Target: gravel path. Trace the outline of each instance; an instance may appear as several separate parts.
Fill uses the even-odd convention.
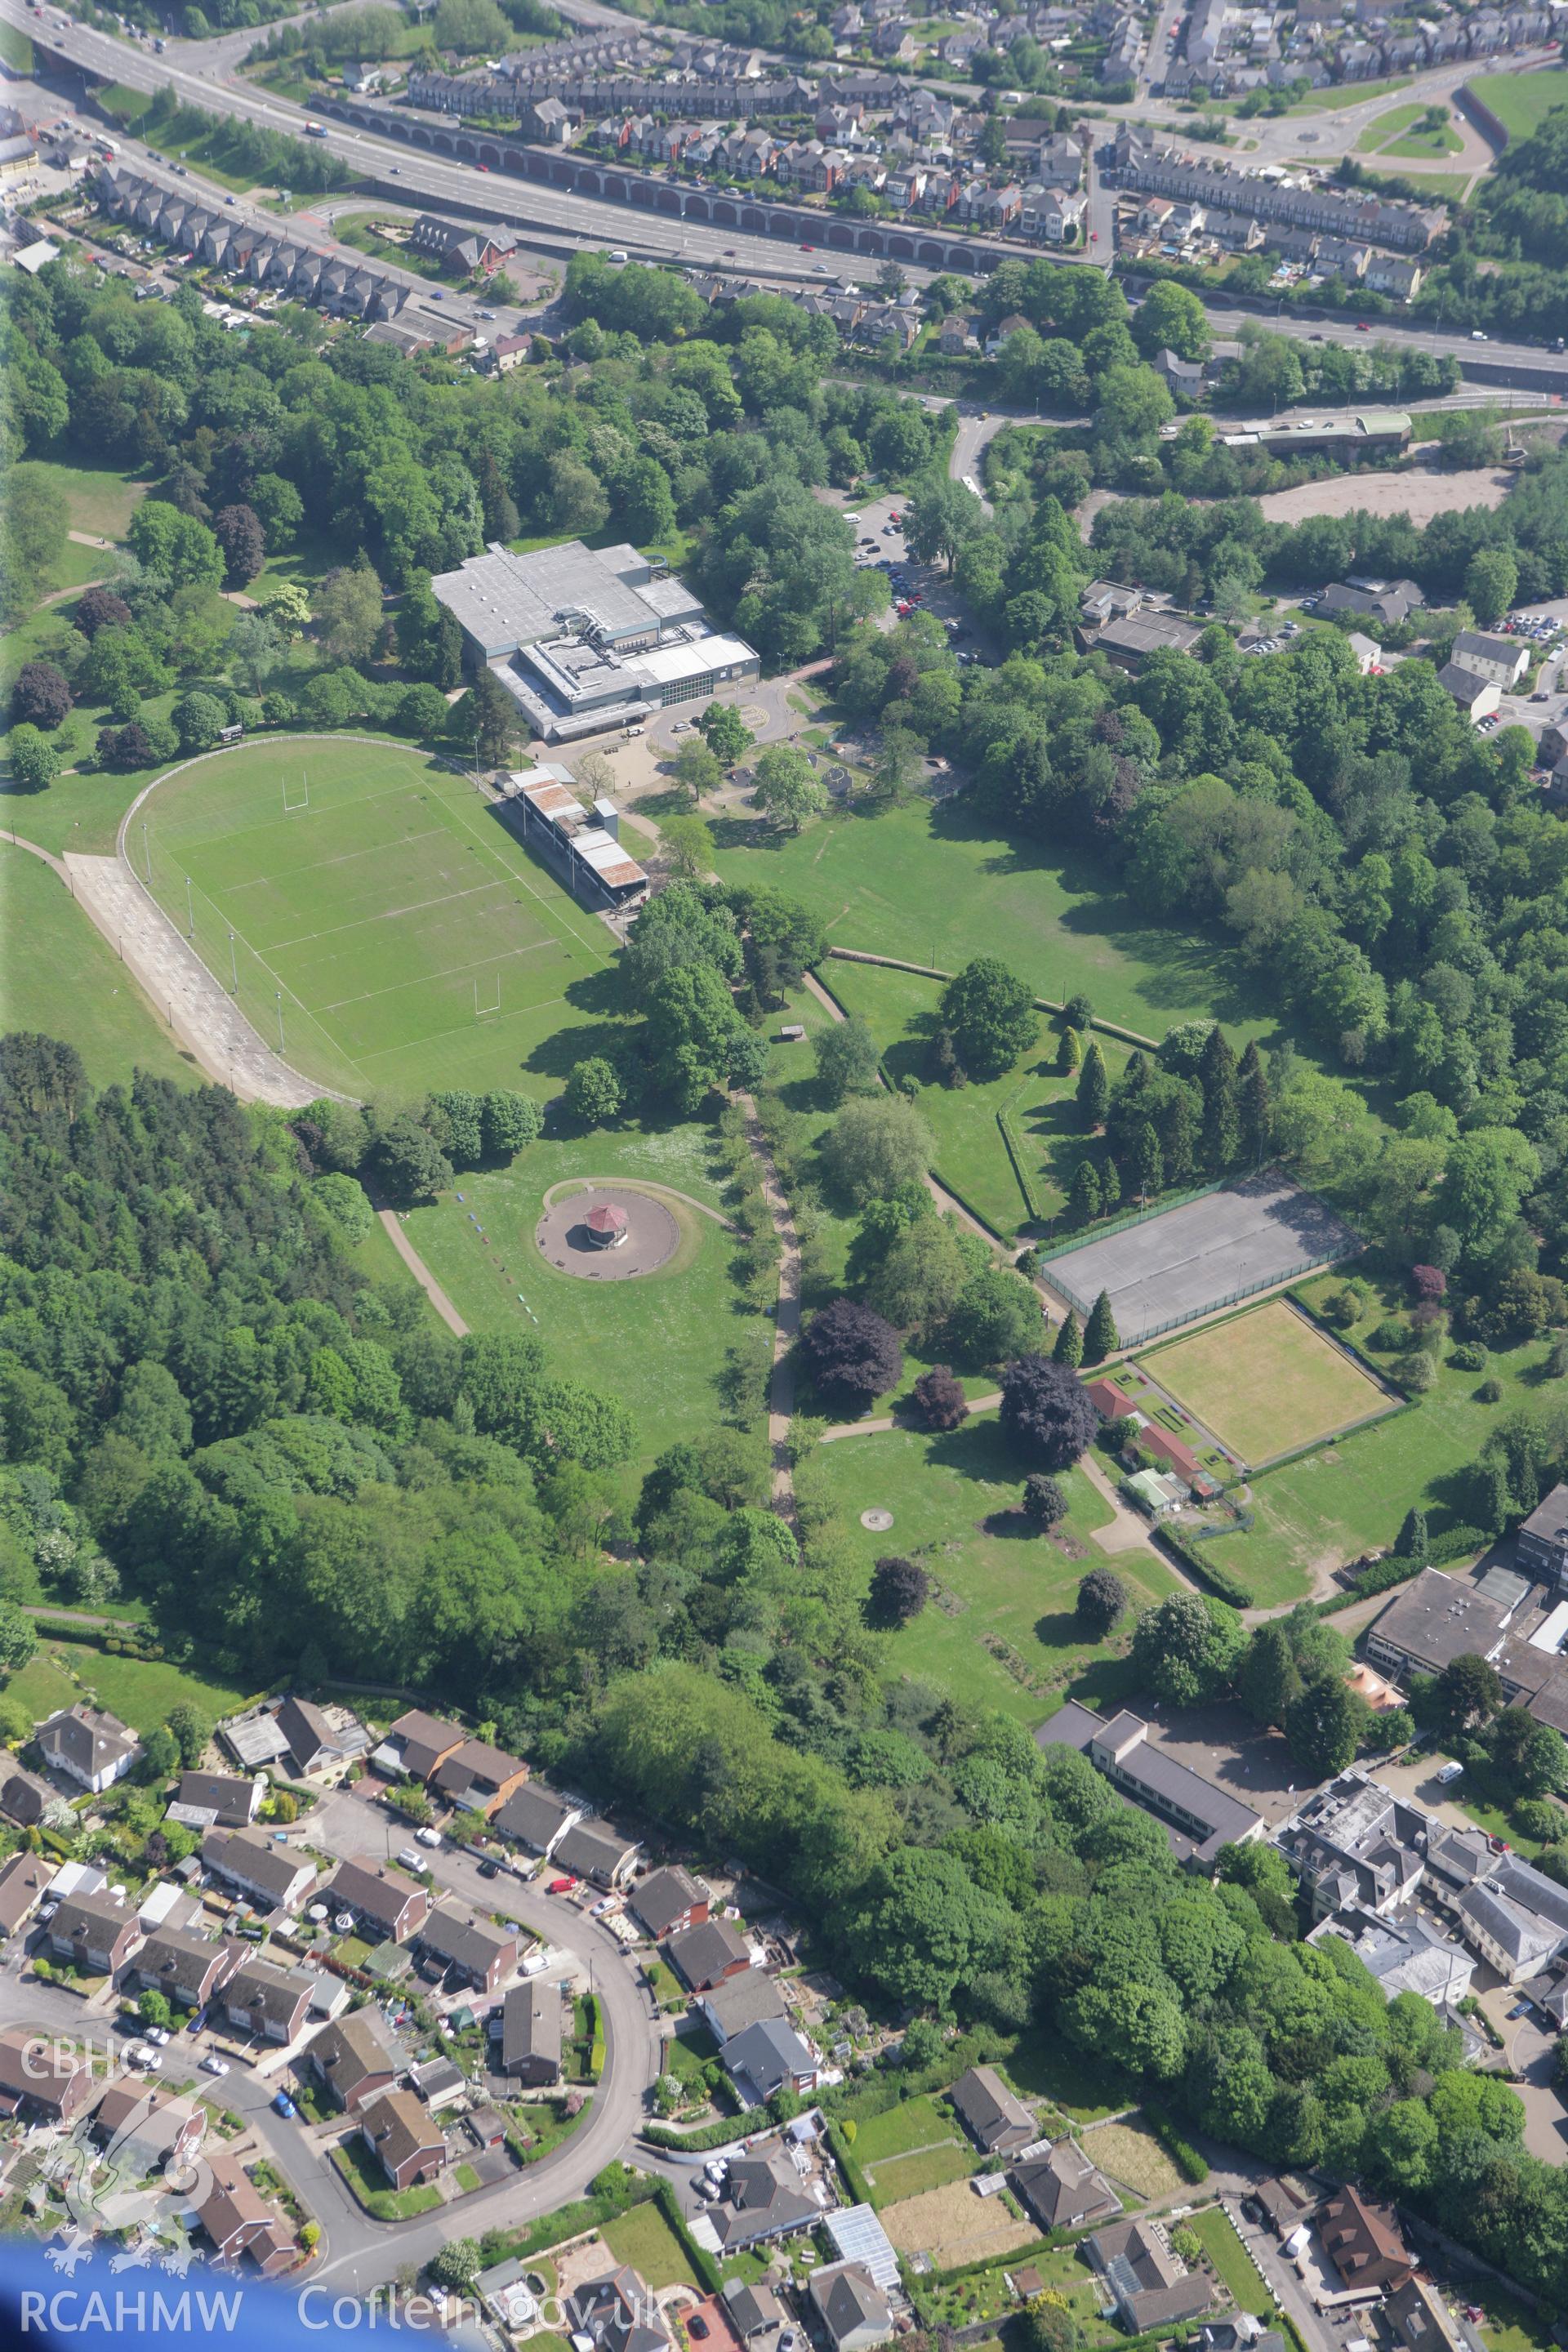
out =
[[[239,1098],[298,1109],[331,1091],[300,1076],[271,1050],[120,858],[67,853],[64,863],[76,898],[144,989],[175,1036],[210,1078],[230,1087]]]

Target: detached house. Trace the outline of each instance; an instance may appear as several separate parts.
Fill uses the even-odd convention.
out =
[[[47,1764],[92,1793],[100,1793],[129,1773],[143,1753],[135,1735],[113,1715],[80,1704],[55,1714],[37,1728],[36,1740]]]
[[[554,2083],[560,2076],[562,2041],[562,1995],[557,1986],[534,1980],[517,1986],[508,1991],[499,2013],[492,2011],[489,2021],[492,2037],[499,2035],[500,2072],[531,2086]]]
[[[492,1816],[492,1827],[530,1852],[548,1857],[569,1829],[581,1818],[580,1811],[536,1782],[519,1788]]]
[[[304,2054],[315,2074],[346,2112],[357,2114],[369,2100],[391,2088],[402,2065],[374,2010],[368,2007],[330,2022],[312,2037]]]
[[[170,1816],[192,1827],[234,1829],[248,1827],[256,1818],[266,1785],[264,1779],[189,1769],[181,1773]]]
[[[290,2266],[298,2249],[281,2216],[269,2206],[249,2180],[238,2158],[221,2149],[207,2158],[204,2168],[204,2192],[195,2212],[220,2263],[236,2263],[247,2255],[265,2275],[273,2275]]]
[[[1034,2115],[1008,2087],[994,2067],[984,2065],[972,2068],[953,2084],[950,2096],[955,2113],[983,2151],[991,2155],[1021,2147],[1039,2137],[1039,2128]]]
[[[706,1994],[728,1979],[748,1972],[752,1966],[751,1948],[727,1920],[708,1921],[671,1938],[667,1948],[670,1963],[691,1994]]]
[[[407,2091],[385,2091],[366,2104],[361,2114],[361,2133],[396,2191],[435,2179],[445,2168],[447,2154],[444,2134],[419,2100]]]
[[[468,1736],[460,1725],[429,1716],[419,1710],[410,1710],[393,1723],[370,1759],[374,1765],[424,1782],[449,1755],[464,1745]]]
[[[678,1865],[655,1871],[635,1886],[628,1897],[628,1907],[647,1932],[657,1940],[707,1922],[710,1911],[710,1895],[685,1868]]]

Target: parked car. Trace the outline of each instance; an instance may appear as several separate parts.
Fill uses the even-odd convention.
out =
[[[441,1832],[431,1825],[426,1825],[419,1828],[416,1833],[416,1843],[428,1848],[438,1848],[441,1843]]]
[[[280,2116],[289,2119],[297,2119],[299,2112],[293,2101],[286,2093],[279,2091],[271,2101],[272,2110]]]
[[[500,1875],[500,1864],[492,1858],[487,1858],[479,1864],[479,1875],[483,1879],[492,1879]]]
[[[226,2076],[230,2070],[229,2063],[210,2053],[200,2061],[203,2070],[216,2076]]]
[[[408,1846],[400,1850],[396,1857],[397,1863],[404,1868],[415,1871],[422,1871],[425,1867],[421,1854],[416,1847]]]
[[[552,1895],[564,1895],[574,1891],[577,1882],[574,1876],[563,1875],[552,1881],[546,1890]]]

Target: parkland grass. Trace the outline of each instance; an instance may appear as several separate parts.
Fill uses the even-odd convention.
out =
[[[146,496],[149,484],[133,477],[132,471],[109,464],[80,460],[70,463],[28,459],[29,471],[46,478],[62,492],[68,503],[70,529],[113,541],[123,540],[139,502]],[[101,563],[103,551],[80,551]]]
[[[1143,916],[1099,862],[1059,845],[996,835],[960,801],[920,801],[873,814],[838,813],[785,840],[745,816],[716,820],[717,870],[725,882],[772,885],[805,901],[824,919],[830,942],[955,971],[980,951],[996,955],[1051,1003],[1086,991],[1099,1016],[1157,1039],[1173,1024],[1189,1019],[1220,1020],[1237,1046],[1276,1027],[1264,988],[1224,939]]]
[[[1075,1105],[1076,1076],[1058,1076],[1054,1060],[1059,1031],[1042,1014],[1037,1045],[1000,1078],[954,1087],[927,1083],[919,1097],[919,1108],[937,1141],[936,1174],[1005,1237],[1013,1235],[1037,1214],[1047,1223],[1061,1215],[1079,1159],[1097,1155]],[[885,968],[833,961],[824,966],[823,980],[847,1012],[864,1018],[881,1053],[884,1067],[895,1085],[907,1076],[930,1079],[931,1045],[939,1027],[942,983]],[[1131,1049],[1103,1036],[1100,1041],[1113,1081],[1124,1066]],[[1008,1118],[1030,1188],[1021,1186],[999,1122]]]
[[[1554,67],[1523,74],[1501,73],[1470,78],[1469,87],[1515,140],[1531,136],[1552,108],[1568,103],[1568,68]]]
[[[1125,1631],[1100,1643],[1085,1638],[1075,1613],[1077,1585],[1107,1557],[1090,1539],[1111,1511],[1079,1468],[1061,1475],[1069,1513],[1052,1538],[1030,1532],[1019,1511],[1023,1470],[1004,1444],[994,1415],[978,1415],[952,1433],[931,1435],[902,1429],[847,1436],[816,1449],[795,1474],[804,1510],[823,1513],[868,1583],[875,1559],[889,1551],[916,1558],[939,1588],[920,1616],[891,1637],[890,1670],[939,1684],[963,1704],[1000,1708],[1034,1727],[1070,1692],[1096,1706],[1131,1693]],[[1176,1588],[1176,1579],[1152,1551],[1119,1554],[1114,1564],[1139,1608],[1152,1606]],[[876,1533],[860,1526],[860,1514],[874,1507],[892,1511],[892,1529]]]
[[[188,1085],[200,1076],[192,1061],[180,1051],[128,971],[57,876],[40,860],[9,843],[0,843],[0,935],[16,944],[0,969],[0,1028],[45,1032],[76,1047],[92,1084],[100,1087],[126,1080],[134,1067]]]
[[[1415,1506],[1459,1517],[1455,1474],[1476,1458],[1491,1430],[1511,1409],[1541,1407],[1549,1341],[1543,1339],[1489,1354],[1484,1372],[1466,1372],[1448,1364],[1449,1347],[1440,1349],[1436,1381],[1413,1410],[1392,1416],[1255,1479],[1250,1488],[1255,1524],[1249,1532],[1216,1538],[1205,1552],[1248,1584],[1258,1605],[1302,1597],[1315,1580],[1323,1591],[1331,1570],[1370,1550],[1392,1545],[1406,1510]],[[1368,1349],[1367,1339],[1379,1321],[1409,1305],[1404,1291],[1391,1286],[1375,1297],[1367,1315],[1348,1333],[1379,1368],[1397,1376],[1401,1355]],[[1318,1300],[1343,1285],[1343,1271],[1302,1285],[1301,1297]],[[1477,1394],[1482,1383],[1494,1378],[1501,1387],[1501,1399],[1489,1404]]]
[[[698,1439],[712,1428],[720,1412],[716,1384],[731,1341],[743,1342],[755,1326],[729,1275],[733,1241],[720,1225],[678,1201],[668,1203],[681,1227],[681,1245],[664,1267],[635,1280],[595,1281],[563,1273],[550,1264],[533,1243],[544,1192],[558,1182],[595,1177],[658,1182],[715,1207],[719,1198],[706,1128],[684,1124],[651,1132],[630,1130],[536,1141],[506,1168],[464,1175],[454,1192],[408,1215],[405,1231],[416,1248],[472,1328],[536,1333],[545,1344],[552,1376],[572,1378],[619,1396],[631,1411],[647,1460],[678,1439]]]
[[[1260,1464],[1395,1406],[1396,1401],[1352,1359],[1284,1299],[1276,1299],[1140,1358],[1144,1370],[1247,1463]]]
[[[604,1004],[609,935],[537,865],[494,807],[428,755],[385,740],[330,738],[260,740],[171,772],[135,822],[126,847],[139,872],[149,857],[153,891],[182,933],[195,916],[194,943],[212,974],[229,988],[268,1042],[277,1044],[280,1013],[285,1056],[310,1077],[356,1095],[416,1092],[430,1086],[513,1087],[544,1096],[586,1052],[584,1014]]]

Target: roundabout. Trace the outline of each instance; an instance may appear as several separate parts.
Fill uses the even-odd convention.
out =
[[[587,1184],[554,1188],[533,1233],[536,1246],[553,1267],[569,1275],[606,1281],[628,1280],[657,1272],[674,1257],[682,1241],[681,1226],[672,1207],[635,1183],[624,1182],[612,1185]]]

